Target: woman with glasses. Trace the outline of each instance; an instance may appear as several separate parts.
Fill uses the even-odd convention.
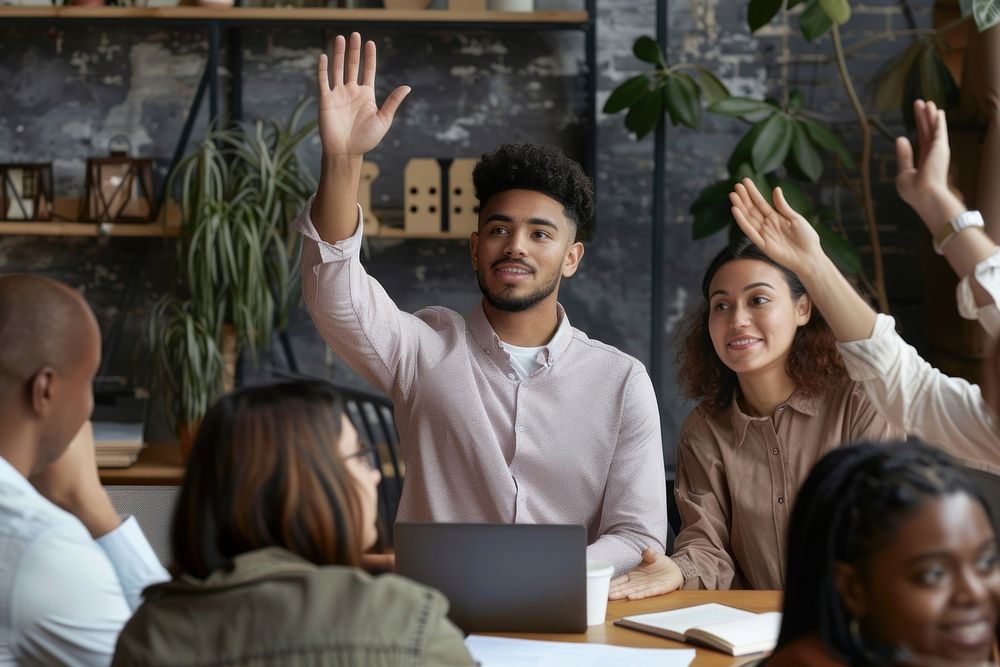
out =
[[[460,633],[446,618],[447,602],[439,593],[391,574],[374,578],[359,569],[361,553],[377,540],[377,485],[381,477],[345,413],[342,398],[332,387],[320,381],[297,381],[241,389],[220,399],[205,416],[193,446],[174,518],[172,537],[174,580],[145,590],[145,600],[120,636],[113,664],[395,665],[472,665]]]

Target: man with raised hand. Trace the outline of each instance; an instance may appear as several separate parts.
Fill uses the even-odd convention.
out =
[[[62,283],[30,275],[0,276],[0,421],[4,426],[0,450],[0,665],[107,665],[111,661],[118,634],[139,603],[143,588],[168,578],[134,519],[120,520],[98,476],[89,416],[93,408],[92,382],[100,362],[100,332],[90,308],[79,294]]]
[[[645,547],[663,550],[667,530],[665,484],[657,405],[650,380],[640,362],[572,327],[557,299],[561,280],[575,274],[585,251],[576,234],[594,218],[592,185],[578,164],[554,148],[508,144],[480,160],[473,177],[480,208],[478,228],[470,237],[471,263],[484,299],[465,316],[439,306],[411,314],[400,311],[378,283],[365,273],[360,261],[363,210],[356,204],[363,155],[380,144],[409,88],[397,87],[379,109],[374,98],[376,47],[356,34],[335,40],[331,63],[323,54],[318,61],[319,129],[323,150],[320,186],[297,223],[304,236],[302,272],[305,301],[319,332],[343,361],[392,398],[407,472],[397,518],[408,521],[582,524],[588,528],[588,558],[610,562],[619,573],[637,564]]]

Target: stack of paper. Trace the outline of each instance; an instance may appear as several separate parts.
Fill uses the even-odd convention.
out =
[[[106,421],[108,422],[94,421],[93,426],[96,456],[98,467],[128,467],[135,462],[143,446],[143,423],[120,422]]]
[[[695,657],[695,651],[686,649],[645,649],[613,646],[600,644],[539,641],[476,635],[471,635],[466,640],[466,645],[474,659],[483,667],[688,667]]]

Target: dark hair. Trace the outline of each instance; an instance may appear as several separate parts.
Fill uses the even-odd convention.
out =
[[[737,374],[726,366],[715,351],[711,338],[708,324],[710,311],[709,290],[712,279],[721,267],[734,260],[749,259],[760,261],[775,267],[781,271],[789,288],[793,301],[808,293],[795,274],[772,259],[745,237],[723,249],[713,260],[703,276],[702,286],[703,304],[686,315],[678,331],[678,381],[684,394],[714,410],[722,410],[730,405],[738,382]],[[809,396],[831,387],[846,382],[848,378],[833,332],[817,309],[813,309],[809,322],[797,328],[786,363],[786,371],[798,389]]]
[[[858,646],[850,634],[850,616],[837,589],[835,574],[835,562],[861,565],[877,551],[891,542],[901,523],[927,501],[957,493],[965,493],[978,501],[990,516],[989,506],[956,461],[942,451],[919,442],[866,443],[838,448],[825,455],[812,470],[798,494],[789,525],[784,613],[778,644],[781,648],[807,635],[818,634],[827,648],[852,665],[887,664],[892,663],[894,648],[887,646]]]
[[[239,554],[270,546],[280,546],[316,564],[357,565],[360,561],[360,503],[355,484],[335,447],[341,434],[344,404],[339,392],[323,381],[287,381],[269,385],[243,388],[221,398],[205,415],[193,443],[172,526],[172,542],[175,565],[181,572],[202,578],[228,565]]]
[[[567,217],[575,225],[578,237],[581,230],[591,227],[595,218],[593,184],[578,162],[569,158],[557,147],[526,144],[504,144],[494,151],[483,155],[475,167],[473,174],[475,193],[482,209],[491,197],[497,193],[513,189],[531,190],[545,194],[563,205]]]

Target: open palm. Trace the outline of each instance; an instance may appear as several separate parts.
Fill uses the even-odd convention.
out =
[[[794,210],[786,201],[780,188],[775,188],[773,192],[774,208],[770,205],[757,189],[752,180],[744,179],[742,183],[736,184],[729,196],[732,206],[732,213],[738,225],[751,241],[775,261],[797,273],[814,261],[817,254],[823,255],[818,234],[809,222]]]
[[[329,157],[362,155],[376,147],[388,131],[397,108],[410,91],[409,86],[402,86],[394,90],[386,99],[381,109],[376,105],[374,88],[376,65],[376,50],[374,42],[368,40],[364,49],[364,65],[359,84],[358,77],[362,59],[360,34],[352,33],[349,42],[342,36],[336,36],[331,63],[325,53],[319,56],[317,68],[317,83],[319,95],[318,126],[324,154]]]

